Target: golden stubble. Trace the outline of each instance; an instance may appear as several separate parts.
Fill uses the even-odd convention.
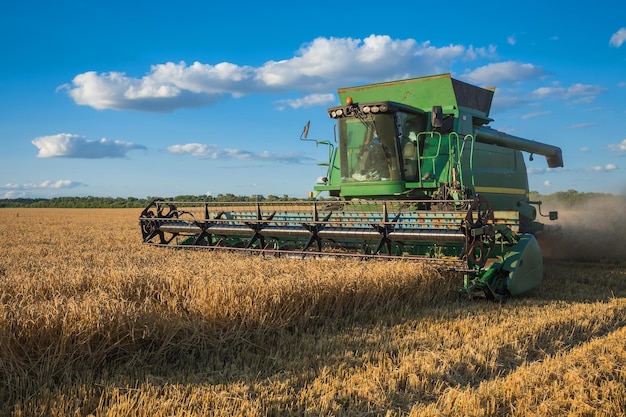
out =
[[[152,416],[193,415],[530,415],[618,415],[625,412],[624,327],[626,320],[626,276],[623,264],[547,264],[545,283],[528,296],[502,304],[458,300],[454,292],[459,277],[432,266],[405,262],[360,262],[353,260],[306,260],[266,258],[197,250],[172,250],[141,245],[137,209],[4,209],[0,211],[0,388],[1,412],[16,415],[141,415]]]

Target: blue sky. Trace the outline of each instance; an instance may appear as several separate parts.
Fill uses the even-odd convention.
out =
[[[525,138],[555,144],[563,149],[565,168],[548,169],[544,157],[527,163],[531,188],[543,194],[569,190],[626,193],[626,6],[617,0],[580,8],[569,2],[525,1],[522,7],[505,2],[382,2],[378,1],[297,3],[287,2],[127,1],[77,1],[45,2],[27,0],[0,5],[0,198],[74,196],[138,197],[213,194],[306,196],[325,169],[316,164],[328,158],[326,148],[298,140],[304,124],[311,120],[310,138],[333,139],[333,123],[324,110],[338,103],[336,89],[347,86],[444,73],[472,84],[497,87],[491,112],[493,128]]]

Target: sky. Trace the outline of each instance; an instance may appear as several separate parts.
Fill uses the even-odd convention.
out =
[[[334,124],[325,109],[338,104],[337,88],[446,73],[459,80],[485,87],[496,87],[489,126],[509,134],[562,147],[565,167],[549,169],[543,156],[526,161],[531,189],[545,195],[564,190],[626,194],[626,3],[610,0],[582,8],[566,1],[486,2],[384,2],[378,1],[294,3],[290,2],[131,1],[71,1],[47,2],[24,0],[0,5],[0,198],[47,198],[69,196],[136,197],[233,194],[305,197],[325,172],[328,148],[300,138],[304,125],[311,120],[309,139],[334,140]]]

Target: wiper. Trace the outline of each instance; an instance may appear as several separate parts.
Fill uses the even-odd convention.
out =
[[[354,106],[352,110],[355,117],[364,125],[365,125],[369,132],[370,131],[374,132],[376,131],[375,124],[371,121],[367,120],[365,115],[363,114],[358,106]]]

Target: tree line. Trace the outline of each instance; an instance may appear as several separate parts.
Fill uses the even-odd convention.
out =
[[[28,198],[0,199],[0,208],[145,208],[155,197],[138,198],[132,197],[122,198],[88,196],[80,197]],[[289,201],[299,200],[299,198],[291,197],[285,194],[281,196],[271,195],[266,196],[257,194],[246,196],[240,196],[229,193],[215,196],[199,195],[181,195],[167,199],[179,201],[234,202],[256,202]],[[579,192],[574,190],[556,192],[548,195],[540,195],[534,191],[530,193],[530,200],[542,199],[548,201],[558,201],[573,206],[598,198],[615,197],[611,194],[588,192]]]
[[[566,191],[560,191],[547,195],[540,195],[534,191],[530,193],[530,200],[536,200],[540,199],[546,202],[552,202],[554,201],[562,203],[570,207],[573,207],[590,201],[608,198],[619,198],[620,196],[607,193],[589,192],[579,192],[571,189]]]
[[[132,197],[122,198],[87,196],[85,197],[68,197],[40,198],[26,198],[0,199],[0,208],[144,208],[157,197],[136,198]],[[223,202],[292,201],[299,199],[286,195],[281,196],[271,195],[265,196],[261,195],[239,196],[228,193],[215,196],[199,195],[180,195],[167,200],[184,201]]]

